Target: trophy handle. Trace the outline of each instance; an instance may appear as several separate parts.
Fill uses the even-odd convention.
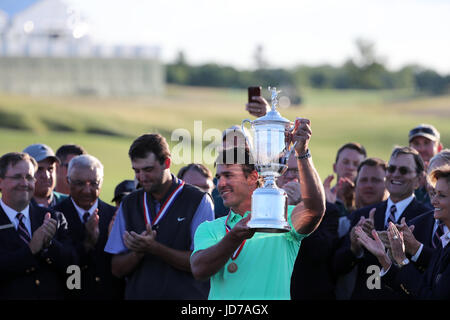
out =
[[[286,150],[285,156],[286,162],[286,164],[291,154],[294,150],[297,143],[297,140],[292,146],[291,148],[289,144],[288,146],[287,143],[285,148]],[[288,125],[286,128],[287,131],[292,132],[295,128],[295,122],[291,122],[289,127]]]
[[[297,141],[291,146],[293,147],[289,148],[285,156],[286,160],[286,162],[287,162],[291,154],[295,149],[295,147],[297,143]]]
[[[252,125],[252,121],[248,119],[244,119],[241,124],[241,127],[243,135],[247,143],[247,146],[248,144],[250,150],[253,150],[253,147],[248,137],[245,132],[245,129],[244,124],[246,123],[250,123],[250,125]]]

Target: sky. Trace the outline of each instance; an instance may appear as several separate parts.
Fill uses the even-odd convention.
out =
[[[355,42],[359,37],[375,43],[375,52],[390,70],[396,70],[408,64],[419,64],[443,74],[450,74],[450,0],[258,0],[64,0],[83,12],[90,22],[90,34],[96,42],[111,45],[123,44],[156,46],[160,47],[160,57],[165,62],[173,62],[179,51],[184,51],[188,63],[197,64],[212,62],[224,65],[231,65],[243,70],[255,68],[254,54],[258,45],[262,45],[264,57],[271,67],[290,67],[301,64],[308,65],[330,64],[338,66],[357,55]]]

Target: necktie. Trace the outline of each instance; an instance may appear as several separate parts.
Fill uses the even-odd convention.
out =
[[[85,212],[83,216],[83,223],[85,224],[88,220],[90,216],[89,212]]]
[[[395,214],[397,211],[397,209],[395,205],[392,205],[390,209],[390,213],[387,223],[387,227],[389,224],[389,222],[391,222],[395,224],[396,222]]]
[[[432,240],[432,244],[434,248],[436,248],[442,245],[440,237],[444,234],[444,223],[440,222],[433,236]]]
[[[17,218],[19,222],[17,230],[20,238],[28,245],[31,240],[31,239],[30,235],[23,222],[24,215],[21,213],[17,213],[16,218]]]

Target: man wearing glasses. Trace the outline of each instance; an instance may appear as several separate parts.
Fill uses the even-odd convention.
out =
[[[414,190],[419,187],[419,182],[424,173],[424,165],[422,159],[417,151],[409,147],[396,147],[391,154],[386,173],[386,187],[390,194],[388,200],[354,211],[350,216],[352,229],[348,235],[344,238],[343,243],[336,252],[334,259],[334,267],[337,274],[347,273],[356,265],[358,265],[358,272],[354,290],[352,294],[352,299],[398,299],[402,297],[382,286],[378,289],[370,290],[367,285],[368,276],[367,269],[370,265],[379,265],[376,258],[368,252],[358,243],[355,233],[355,226],[361,226],[370,237],[373,229],[381,232],[387,229],[389,222],[399,225],[404,217],[406,222],[430,209],[415,199]]]
[[[37,165],[36,160],[25,153],[14,152],[3,155],[0,159],[0,188],[2,192],[0,203],[0,300],[21,300],[62,299],[66,282],[66,271],[68,266],[77,263],[77,258],[68,236],[67,223],[63,214],[37,206],[31,201],[35,187],[35,172]]]
[[[111,272],[111,255],[103,251],[108,235],[108,227],[115,212],[115,208],[99,199],[103,178],[103,165],[98,159],[90,155],[81,155],[73,158],[69,163],[68,170],[69,197],[54,208],[64,213],[69,225],[69,233],[80,257],[81,276],[81,289],[69,291],[69,298],[74,298],[86,300],[93,300],[104,299],[109,300],[122,298],[123,294],[121,281],[113,276]]]

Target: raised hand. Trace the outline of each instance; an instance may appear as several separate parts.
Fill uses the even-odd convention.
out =
[[[99,222],[98,207],[95,211],[89,218],[85,225],[86,231],[86,235],[84,244],[87,250],[92,249],[95,247],[95,246],[98,240],[100,231],[99,230],[99,225],[98,227]]]
[[[369,236],[371,236],[372,232],[373,229],[374,231],[374,217],[376,210],[376,208],[372,208],[369,213],[369,218],[365,219],[364,222],[361,227],[362,227],[363,231]]]
[[[257,101],[255,102],[248,102],[246,105],[246,110],[252,115],[257,117],[261,117],[265,115],[270,110],[270,106],[266,100],[261,96],[254,96],[253,99]]]
[[[394,260],[399,264],[404,260],[406,259],[405,252],[405,247],[403,237],[403,233],[398,230],[395,225],[391,221],[389,224],[388,231],[388,235],[389,241],[391,245],[391,254]]]
[[[295,147],[295,151],[297,155],[301,155],[305,154],[308,149],[309,143],[312,133],[310,120],[305,118],[297,118],[295,121],[295,125],[294,130],[292,133],[292,143],[296,143]]]
[[[47,212],[44,218],[43,224],[39,228],[34,231],[33,235],[29,244],[30,249],[33,254],[37,253],[50,245],[51,241],[56,233],[57,229],[57,221],[51,217],[51,213]]]
[[[247,216],[242,219],[237,223],[235,225],[231,230],[230,232],[230,236],[239,244],[243,241],[250,238],[254,235],[255,231],[251,229],[247,225],[251,218],[251,214],[248,214]]]
[[[155,248],[157,244],[156,239],[157,232],[151,228],[151,224],[148,224],[145,231],[144,231],[139,234],[133,231],[129,232],[126,230],[123,237],[125,245],[129,250],[134,251],[138,253],[153,253]]]
[[[287,183],[281,188],[287,193],[288,199],[288,205],[294,205],[298,204],[301,200],[301,196],[300,183],[297,181],[291,181]]]
[[[355,229],[355,233],[357,237],[359,243],[364,246],[367,250],[377,257],[384,256],[385,254],[385,247],[382,242],[378,236],[377,232],[373,229],[372,236],[372,237],[368,236],[362,229],[361,227],[356,227]]]
[[[420,248],[421,244],[413,235],[413,231],[415,227],[414,225],[408,226],[404,217],[403,217],[400,224],[396,226],[399,232],[401,232],[403,236],[403,239],[405,247],[405,252],[406,252],[412,256],[416,254],[418,249]]]
[[[357,228],[361,228],[362,226],[365,222],[366,221],[365,217],[361,217],[357,224],[351,229],[350,234],[351,247],[350,248],[353,253],[357,256],[361,254],[362,252],[362,246],[358,239],[356,231]]]
[[[332,189],[331,186],[331,182],[334,178],[334,175],[330,175],[324,180],[323,185],[324,189],[326,198],[327,201],[331,203],[335,203],[337,198],[337,196],[336,189]]]

